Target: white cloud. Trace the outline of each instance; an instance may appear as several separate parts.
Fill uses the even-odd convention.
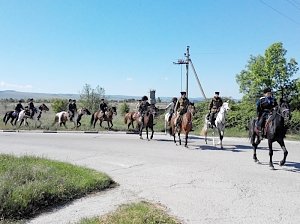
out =
[[[162,80],[167,81],[169,80],[168,77],[162,77]]]
[[[28,84],[19,84],[11,83],[7,83],[3,81],[0,82],[0,87],[4,89],[15,90],[21,91],[28,90],[32,90],[32,85]]]
[[[126,81],[132,81],[134,79],[130,77],[128,77],[127,76]]]

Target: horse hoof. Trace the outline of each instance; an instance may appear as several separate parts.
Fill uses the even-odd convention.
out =
[[[285,161],[280,161],[279,165],[282,166],[285,164]]]
[[[143,138],[144,137],[140,137],[141,141]]]

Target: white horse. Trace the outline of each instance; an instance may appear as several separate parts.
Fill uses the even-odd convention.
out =
[[[24,122],[27,127],[29,125],[27,120],[28,118],[33,120],[35,123],[35,127],[39,127],[40,127],[42,123],[40,119],[43,111],[49,111],[49,108],[44,104],[42,104],[38,107],[37,107],[35,112],[32,118],[27,114],[26,115],[26,110],[21,110],[18,116],[18,122],[20,122],[20,125],[18,126],[21,126],[23,122]],[[39,125],[37,126],[37,122],[39,122]]]
[[[215,146],[215,132],[217,128],[219,135],[219,140],[218,144],[222,145],[221,146],[221,149],[223,149],[222,141],[224,136],[225,122],[226,117],[226,113],[230,110],[229,106],[229,102],[224,102],[222,106],[218,109],[220,109],[218,113],[215,121],[215,125],[211,125],[209,120],[208,119],[208,115],[205,116],[204,126],[202,130],[203,135],[204,133],[205,138],[205,142],[207,145],[207,131],[209,126],[212,127],[213,131],[212,133],[213,139],[213,146]]]
[[[169,129],[168,127],[169,125],[169,121],[171,115],[173,115],[169,112],[168,112],[165,114],[164,121],[165,134],[167,134],[167,129]]]

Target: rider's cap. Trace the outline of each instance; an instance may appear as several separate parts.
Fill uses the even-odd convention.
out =
[[[102,98],[101,101],[104,101],[104,98]]]
[[[180,95],[186,95],[186,92],[184,91],[179,92],[182,94]]]
[[[148,97],[147,96],[143,96],[142,99],[142,101],[148,100]]]
[[[21,100],[17,101],[20,103],[23,101]]]
[[[73,101],[71,100],[73,99],[69,99],[69,102]]]
[[[178,98],[174,97],[173,96],[172,101],[177,101],[177,99]]]
[[[30,98],[29,101],[33,101],[33,98]]]
[[[219,95],[221,93],[216,91],[215,94],[215,95]]]
[[[268,87],[264,89],[263,92],[265,93],[272,92],[271,88]]]
[[[75,98],[73,101],[74,102],[76,102]]]

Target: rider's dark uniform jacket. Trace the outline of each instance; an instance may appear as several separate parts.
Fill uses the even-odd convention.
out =
[[[15,108],[15,111],[19,113],[21,110],[25,110],[24,109],[21,103],[18,103]]]
[[[139,106],[139,111],[142,115],[146,113],[144,112],[147,112],[148,108],[150,105],[148,101],[142,101]]]
[[[100,103],[100,110],[105,113],[107,111],[107,107],[108,107],[106,103],[105,102],[101,102],[103,103]]]
[[[219,97],[213,97],[209,105],[209,111],[215,113],[216,111],[217,113],[219,109],[223,104],[223,102],[221,98]]]
[[[273,96],[269,97],[264,96],[259,99],[256,104],[256,109],[257,115],[259,118],[264,114],[269,114],[272,109],[278,105],[276,100]]]
[[[178,113],[179,111],[180,116],[181,115],[187,112],[187,109],[189,104],[189,100],[190,99],[186,98],[181,97],[178,101],[176,105],[176,108],[175,108]]]
[[[34,110],[35,110],[34,104],[35,103],[31,102],[29,104],[29,109],[33,111]]]

